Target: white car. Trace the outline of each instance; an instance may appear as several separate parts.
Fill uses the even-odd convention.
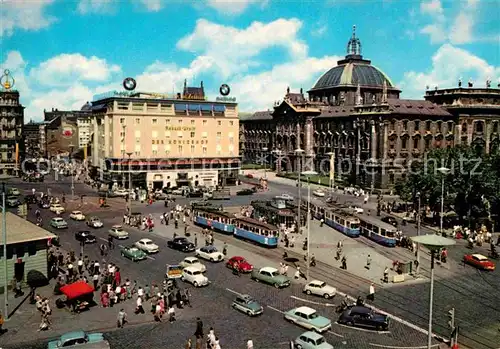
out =
[[[325,193],[323,190],[318,189],[318,190],[313,191],[313,195],[317,196],[318,197],[325,197],[326,194]]]
[[[115,238],[120,239],[127,239],[129,236],[128,232],[125,231],[121,225],[114,225],[108,232],[109,235]]]
[[[364,213],[364,209],[360,207],[354,206],[351,207],[351,208],[354,212],[358,214],[362,214]]]
[[[181,280],[192,284],[193,286],[198,287],[206,286],[210,283],[207,277],[203,275],[203,273],[198,269],[194,267],[188,267],[183,269],[182,273]]]
[[[79,221],[84,221],[86,217],[85,216],[81,211],[72,211],[69,217],[74,220]]]
[[[150,253],[158,253],[159,251],[159,246],[155,244],[152,240],[147,238],[144,238],[134,243],[136,244],[133,245],[139,249],[145,252]]]
[[[8,195],[11,196],[19,196],[21,195],[20,191],[16,188],[10,188],[8,191]]]
[[[50,208],[50,211],[55,213],[57,214],[61,214],[65,212],[65,208],[63,207],[59,204],[51,204],[49,210]]]
[[[129,195],[130,192],[128,190],[124,189],[119,189],[113,192],[113,193],[118,196],[124,197],[128,195]]]
[[[198,258],[194,257],[185,257],[183,261],[178,264],[184,268],[191,267],[198,269],[203,273],[206,271],[206,266],[200,262]]]
[[[287,193],[283,194],[279,197],[281,198],[288,201],[293,201],[294,199],[294,197],[289,194],[285,194]]]
[[[303,289],[303,292],[309,295],[315,295],[323,297],[327,299],[334,297],[336,294],[336,288],[326,284],[325,282],[317,280],[312,280],[312,281],[306,284]]]
[[[224,254],[223,254],[217,250],[215,246],[210,245],[208,246],[204,246],[199,249],[198,248],[195,252],[196,257],[202,258],[208,260],[212,262],[220,262],[224,260]]]

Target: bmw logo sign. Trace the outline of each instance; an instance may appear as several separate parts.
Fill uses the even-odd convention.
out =
[[[123,83],[123,87],[128,91],[132,91],[136,89],[137,84],[134,78],[129,77],[125,79],[124,79]]]
[[[222,84],[220,87],[220,94],[223,96],[228,96],[230,93],[230,87],[226,84]]]

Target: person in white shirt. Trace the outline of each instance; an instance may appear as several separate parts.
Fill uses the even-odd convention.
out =
[[[144,295],[144,291],[142,287],[139,287],[137,291],[138,297],[141,297],[141,299]]]
[[[247,349],[254,349],[253,342],[250,338],[247,342]]]
[[[135,313],[138,314],[144,314],[145,312],[142,305],[142,298],[140,297],[138,297],[136,303],[136,308]]]
[[[208,336],[208,343],[212,349],[213,348],[214,348],[216,340],[216,335],[215,337],[214,329],[212,328],[210,328]]]
[[[115,290],[115,291],[118,301],[122,300],[121,296],[122,294],[122,290],[121,286],[117,285],[116,289]]]
[[[218,339],[217,336],[213,347],[215,349],[221,349],[221,347]]]
[[[173,306],[170,306],[169,310],[168,308],[169,322],[171,323],[176,321],[175,314],[175,310]]]
[[[83,272],[83,268],[84,264],[82,259],[80,258],[77,263],[78,269],[79,274],[82,274]]]
[[[99,274],[100,272],[100,267],[99,262],[95,261],[94,266],[94,274]]]

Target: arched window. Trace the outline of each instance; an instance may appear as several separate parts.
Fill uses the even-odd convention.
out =
[[[481,133],[484,132],[484,125],[482,121],[477,121],[475,124],[475,132]]]
[[[467,124],[464,122],[462,125],[462,130],[461,128],[462,133],[466,133],[467,131]]]

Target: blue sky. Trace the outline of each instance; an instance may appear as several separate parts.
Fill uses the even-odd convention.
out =
[[[26,109],[26,120],[43,118],[43,108],[77,109],[97,93],[121,89],[121,81],[128,76],[136,78],[139,91],[171,93],[180,89],[185,78],[193,86],[203,80],[209,96],[215,97],[221,83],[229,84],[243,111],[266,110],[284,96],[287,86],[294,90],[311,88],[322,73],[334,66],[343,55],[354,24],[362,44],[363,55],[388,75],[403,92],[404,98],[421,98],[427,86],[452,87],[461,76],[465,80],[471,78],[481,87],[489,77],[496,85],[500,77],[500,3],[492,0],[445,1],[441,0],[410,1],[386,0],[308,0],[301,1],[274,0],[195,0],[0,0],[1,69],[11,69]]]

